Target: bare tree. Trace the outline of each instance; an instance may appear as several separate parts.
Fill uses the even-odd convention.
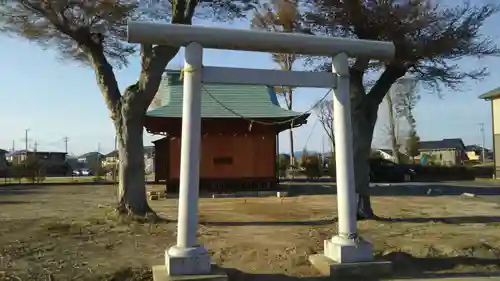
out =
[[[330,141],[331,146],[331,150],[333,153],[335,145],[334,137],[333,116],[333,102],[330,100],[324,100],[320,102],[319,102],[315,108],[315,112],[322,126]]]
[[[99,88],[115,126],[120,160],[117,210],[122,214],[144,217],[150,215],[156,216],[149,206],[146,199],[143,151],[143,123],[145,114],[160,84],[163,73],[168,63],[178,52],[178,47],[142,45],[138,51],[135,46],[125,43],[127,20],[145,19],[158,20],[181,24],[191,24],[197,6],[211,9],[219,20],[242,15],[254,5],[252,0],[233,1],[229,0],[215,1],[182,0],[166,1],[106,0],[13,0],[1,2],[0,11],[0,30],[5,33],[26,39],[39,44],[45,48],[52,48],[58,51],[62,58],[76,60],[93,68]],[[139,51],[141,69],[137,82],[127,87],[122,92],[119,88],[113,68],[127,66],[129,56]],[[208,12],[199,16],[208,16]]]
[[[396,163],[400,162],[398,141],[396,131],[396,123],[397,121],[394,114],[394,108],[391,95],[390,93],[386,95],[386,99],[388,108],[389,126],[390,143],[391,145],[393,159],[394,159]]]
[[[410,126],[414,125],[413,110],[416,104],[416,97],[418,100],[418,95],[415,90],[416,88],[416,80],[408,77],[404,77],[399,79],[394,83],[386,96],[386,100],[388,109],[389,130],[390,142],[392,153],[396,163],[400,163],[401,159],[400,146],[406,142],[400,138],[404,135],[405,139],[409,134],[401,134],[400,127],[400,119],[406,119]],[[409,117],[410,113],[413,122],[410,122]],[[411,103],[412,99],[415,102]]]
[[[300,15],[296,0],[273,0],[268,3],[264,3],[261,8],[256,10],[250,27],[273,32],[283,32],[287,33],[296,32],[303,32]],[[271,55],[273,61],[283,70],[288,71],[292,71],[296,62],[299,58],[299,56],[295,54],[285,53],[274,53]],[[287,110],[292,110],[293,104],[293,88],[288,86],[278,85],[277,93],[284,97]],[[292,130],[295,126],[292,121],[289,132],[290,144],[290,163],[293,167],[295,163],[294,142],[293,132]]]
[[[416,120],[414,116],[414,110],[417,104],[420,99],[420,96],[417,91],[417,85],[418,81],[416,79],[409,77],[401,77],[393,86],[395,97],[394,110],[397,118],[405,118],[409,125],[412,130],[416,129]]]
[[[395,58],[390,61],[371,61],[365,58],[354,59],[350,69],[350,83],[352,106],[356,188],[358,195],[358,215],[359,219],[374,217],[369,195],[369,166],[366,160],[370,156],[371,144],[379,106],[392,85],[400,78],[408,74],[415,77],[421,83],[439,91],[443,86],[458,90],[466,80],[477,80],[485,77],[488,73],[486,68],[462,71],[456,60],[465,57],[483,58],[487,56],[498,55],[500,51],[492,39],[481,35],[480,30],[486,20],[499,11],[498,4],[481,4],[473,5],[467,3],[444,7],[432,4],[429,0],[404,1],[400,0],[381,1],[377,0],[306,0],[312,10],[305,15],[313,25],[312,29],[315,33],[364,39],[392,41],[396,48]],[[381,73],[371,87],[365,87],[365,74],[369,72]]]

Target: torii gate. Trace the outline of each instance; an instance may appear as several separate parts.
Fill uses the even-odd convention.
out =
[[[153,268],[155,280],[165,280],[170,277],[185,275],[205,275],[211,273],[211,263],[207,250],[196,242],[198,213],[201,112],[201,83],[220,83],[327,88],[333,89],[334,120],[336,151],[336,162],[338,213],[338,234],[324,242],[324,255],[313,255],[309,259],[316,267],[338,268],[344,265],[350,268],[355,264],[363,267],[374,264],[372,245],[357,235],[356,198],[354,183],[352,133],[349,87],[349,72],[348,57],[361,57],[372,59],[391,60],[395,53],[395,46],[390,42],[386,42],[284,33],[274,33],[252,30],[243,30],[197,26],[129,21],[128,26],[128,42],[146,44],[185,47],[185,59],[183,85],[183,108],[180,175],[180,184],[177,244],[165,251],[165,265]],[[314,73],[308,72],[218,67],[202,66],[203,48],[328,56],[332,56],[332,73]]]

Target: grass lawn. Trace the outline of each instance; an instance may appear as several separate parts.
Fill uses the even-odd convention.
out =
[[[112,186],[48,186],[19,186],[0,187],[0,280],[107,280],[112,281],[152,280],[149,266],[164,263],[164,250],[175,243],[176,223],[144,224],[117,221],[112,214],[115,191]],[[303,276],[307,280],[316,280],[318,274],[307,261],[308,255],[322,251],[323,240],[335,233],[336,198],[332,195],[314,195],[281,199],[273,198],[201,199],[198,238],[210,251],[213,261],[227,268],[232,280],[256,280],[290,281]],[[434,197],[374,197],[374,208],[380,216],[398,218],[359,222],[361,234],[374,242],[377,254],[394,261],[395,275],[400,277],[415,276],[424,273],[441,274],[470,272],[474,273],[500,271],[500,208],[496,203],[467,198],[442,196]],[[176,220],[177,199],[163,199],[151,202],[152,207],[162,216],[171,220]]]
[[[94,176],[75,176],[73,177],[46,177],[43,181],[44,184],[49,183],[49,184],[68,183],[86,183],[95,182],[96,180]],[[0,185],[11,184],[18,184],[20,179],[9,178],[0,178]],[[101,182],[111,182],[113,177],[107,176],[105,177],[101,177]],[[154,174],[146,175],[146,181],[150,181],[154,180]],[[22,178],[20,183],[31,183],[29,179]]]

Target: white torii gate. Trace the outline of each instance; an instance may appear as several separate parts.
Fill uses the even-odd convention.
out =
[[[356,200],[354,183],[352,133],[349,91],[349,72],[348,57],[362,57],[372,59],[391,60],[396,50],[392,43],[386,42],[317,36],[300,34],[272,33],[263,31],[230,29],[198,26],[153,23],[130,21],[128,25],[128,42],[135,43],[177,46],[185,46],[185,60],[183,84],[183,107],[180,176],[180,184],[177,244],[166,250],[165,265],[161,267],[154,267],[154,280],[162,280],[161,276],[198,275],[211,273],[211,263],[207,250],[196,242],[199,188],[199,169],[201,136],[201,83],[220,83],[266,85],[282,85],[300,87],[333,88],[334,122],[335,134],[338,213],[338,234],[329,240],[325,240],[323,259],[337,265],[357,263],[368,263],[373,261],[372,245],[357,235]],[[308,72],[216,67],[202,66],[203,48],[281,53],[289,53],[324,56],[332,56],[332,73],[314,73]]]

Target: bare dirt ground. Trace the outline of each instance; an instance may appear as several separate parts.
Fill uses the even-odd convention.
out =
[[[0,280],[105,280],[114,281],[151,280],[150,266],[164,262],[164,250],[175,243],[177,199],[164,199],[150,202],[153,208],[170,221],[152,225],[117,221],[113,214],[114,190],[112,186],[20,186],[0,187]],[[308,255],[322,251],[323,240],[335,233],[336,198],[332,195],[288,197],[283,200],[276,198],[200,199],[199,239],[211,252],[213,261],[229,269],[231,280],[266,280],[289,281],[302,277],[306,280],[322,280],[307,261]],[[456,196],[420,197],[398,197],[374,197],[374,207],[378,214],[387,219],[360,222],[360,231],[363,236],[373,241],[378,255],[395,263],[395,276],[406,277],[426,274],[474,274],[500,272],[500,209],[497,203]]]

